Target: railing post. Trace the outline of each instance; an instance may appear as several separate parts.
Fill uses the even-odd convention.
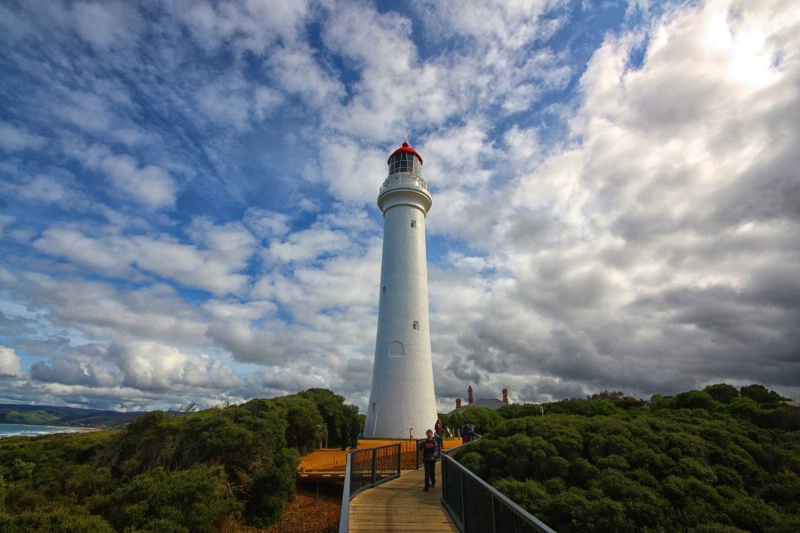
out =
[[[494,499],[494,495],[491,493],[489,493],[489,504],[491,508],[492,525],[492,529],[493,533],[497,533],[497,525],[495,513]]]
[[[339,525],[339,533],[347,533],[349,530],[349,510],[350,494],[352,490],[351,481],[351,473],[352,467],[351,454],[348,454],[346,460],[346,465],[344,482],[342,504]]]
[[[396,455],[397,459],[397,464],[396,473],[400,475],[402,463],[402,453],[401,444],[399,443],[395,446],[397,446],[397,451]]]
[[[461,512],[461,522],[464,528],[465,533],[467,530],[466,512],[465,497],[465,482],[466,476],[464,476],[463,472],[460,472],[459,478],[460,484],[460,500]]]

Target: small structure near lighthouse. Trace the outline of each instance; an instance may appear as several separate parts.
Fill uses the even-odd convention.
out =
[[[432,205],[432,198],[421,172],[423,158],[405,141],[388,159],[389,174],[380,188],[377,203],[384,215],[384,230],[377,333],[371,390],[363,436],[370,438],[423,438],[427,429],[432,429],[437,417],[430,339],[425,228],[426,216]]]

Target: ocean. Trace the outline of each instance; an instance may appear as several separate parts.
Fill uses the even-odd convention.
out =
[[[56,433],[68,433],[86,431],[83,428],[56,426],[29,425],[0,423],[0,438],[19,436],[35,436]]]

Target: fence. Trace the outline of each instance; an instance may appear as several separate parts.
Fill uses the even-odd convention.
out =
[[[399,477],[401,465],[401,447],[399,443],[380,447],[353,451],[347,455],[345,482],[343,490],[342,505],[339,527],[340,533],[346,533],[349,528],[349,503],[352,498],[363,490],[394,478]]]
[[[554,533],[556,532],[520,507],[474,474],[448,455],[443,455],[441,463],[442,467],[442,502],[461,533]]]

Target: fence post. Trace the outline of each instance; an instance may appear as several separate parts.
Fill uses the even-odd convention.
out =
[[[466,491],[465,482],[466,476],[461,471],[459,476],[460,484],[460,494],[461,504],[462,522],[465,533],[467,530],[466,508],[465,499]]]
[[[495,511],[494,501],[495,499],[493,494],[489,492],[489,503],[491,508],[492,526],[493,533],[496,533],[497,529],[497,524],[496,520]]]
[[[399,443],[395,446],[397,446],[397,467],[396,471],[399,475],[401,471],[402,461],[402,453],[401,444]]]

